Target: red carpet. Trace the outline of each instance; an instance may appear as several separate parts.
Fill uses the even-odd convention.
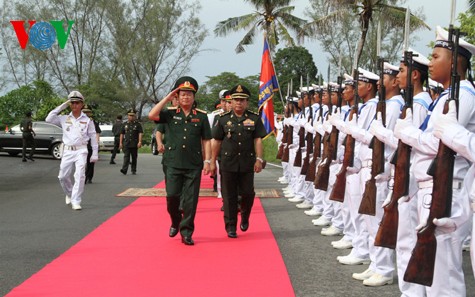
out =
[[[224,228],[220,199],[200,197],[195,223],[194,246],[182,245],[180,236],[169,238],[168,233],[170,222],[166,207],[166,199],[154,199],[140,198],[103,224],[78,243],[12,291],[6,296],[69,296],[231,296],[295,296],[282,258],[259,199],[255,201],[249,229],[246,233],[238,232],[238,239],[227,238]],[[210,187],[212,180],[205,176],[202,182],[203,187]]]

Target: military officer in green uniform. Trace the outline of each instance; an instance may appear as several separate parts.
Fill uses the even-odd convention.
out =
[[[184,245],[193,245],[194,220],[198,201],[202,169],[205,175],[209,174],[211,151],[211,129],[206,113],[193,107],[195,100],[195,95],[198,89],[198,83],[191,77],[186,76],[180,78],[176,81],[172,91],[156,105],[152,109],[149,114],[149,118],[159,123],[164,123],[167,136],[167,140],[165,145],[166,157],[164,161],[167,167],[166,172],[167,209],[171,219],[171,226],[169,232],[169,237],[174,237],[180,232]],[[166,104],[171,101],[178,95],[179,107],[165,108]],[[182,203],[183,215],[180,209],[180,199]]]
[[[142,145],[143,129],[141,124],[135,118],[136,112],[132,108],[128,112],[128,121],[123,124],[121,133],[120,138],[119,149],[122,149],[124,153],[124,159],[122,169],[119,171],[126,176],[128,168],[129,167],[130,159],[132,159],[131,166],[131,170],[133,175],[135,175],[137,170],[137,164],[138,150]]]
[[[248,100],[250,93],[248,89],[240,84],[230,90],[232,101],[232,111],[226,113],[221,116],[213,127],[212,165],[211,170],[215,171],[215,161],[219,156],[221,160],[221,185],[224,204],[224,217],[225,227],[228,237],[233,238],[237,237],[236,231],[238,207],[238,192],[241,196],[241,221],[240,228],[243,232],[247,231],[249,224],[249,219],[255,196],[254,187],[254,172],[259,173],[262,169],[263,155],[262,139],[266,134],[265,128],[259,115],[248,110]]]
[[[25,114],[25,118],[22,121],[20,125],[20,129],[22,132],[22,140],[23,144],[22,151],[22,160],[23,162],[27,162],[26,154],[27,146],[31,147],[31,148],[28,159],[32,161],[34,161],[33,157],[35,150],[36,146],[34,136],[37,136],[36,135],[32,127],[33,126],[32,121],[32,115],[31,111],[29,111]]]

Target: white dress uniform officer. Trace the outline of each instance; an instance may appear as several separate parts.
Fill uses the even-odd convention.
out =
[[[88,155],[87,144],[90,138],[93,151],[90,162],[96,162],[98,159],[98,145],[96,135],[96,131],[92,120],[86,115],[81,110],[84,104],[84,97],[79,91],[72,91],[68,96],[68,100],[51,111],[45,121],[61,127],[63,131],[63,152],[60,167],[59,175],[58,177],[62,188],[66,196],[65,200],[67,205],[72,204],[72,210],[81,210],[81,205],[82,195],[84,191],[85,177],[85,169]],[[58,115],[64,110],[69,107],[71,108],[71,112],[66,115]],[[73,168],[74,170],[74,184],[72,178]]]

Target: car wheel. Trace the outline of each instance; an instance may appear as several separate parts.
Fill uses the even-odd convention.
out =
[[[153,141],[152,144],[152,154],[154,155],[158,155],[158,153],[159,153],[157,149],[157,145],[155,141]]]
[[[53,159],[60,160],[61,158],[61,143],[57,143],[55,144],[54,144],[51,150],[51,155],[55,158]]]

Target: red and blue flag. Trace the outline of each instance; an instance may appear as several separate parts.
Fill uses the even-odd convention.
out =
[[[273,100],[274,92],[278,92],[279,88],[277,79],[270,55],[269,46],[266,38],[264,38],[264,49],[262,59],[260,80],[259,93],[259,99],[258,104],[259,112],[268,136],[273,133],[275,129],[274,124],[274,111]]]

